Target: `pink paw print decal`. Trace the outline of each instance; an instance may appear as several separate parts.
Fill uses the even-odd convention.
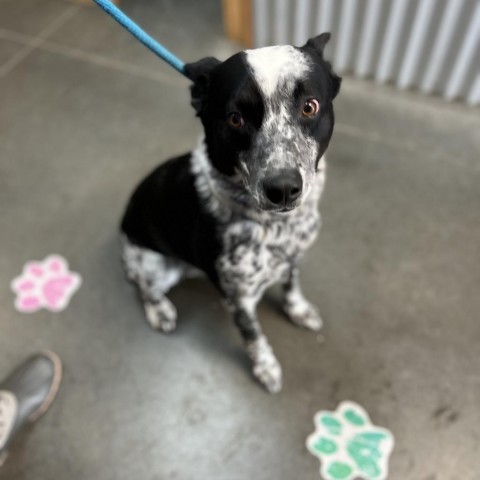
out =
[[[35,312],[42,308],[55,312],[65,309],[69,302],[73,294],[77,291],[81,284],[81,278],[79,274],[69,271],[68,264],[66,260],[59,255],[50,255],[41,262],[37,261],[28,262],[24,267],[22,274],[11,282],[11,288],[16,294],[15,306],[18,311],[26,313]]]

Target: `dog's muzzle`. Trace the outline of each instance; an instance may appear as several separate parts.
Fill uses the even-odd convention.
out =
[[[303,182],[300,174],[295,168],[278,170],[274,173],[266,177],[262,182],[262,186],[265,197],[268,200],[270,208],[281,211],[287,211],[293,209],[296,205],[295,203],[302,194]]]

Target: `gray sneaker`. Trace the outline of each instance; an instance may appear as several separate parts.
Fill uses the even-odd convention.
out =
[[[0,466],[4,461],[7,455],[7,450],[16,433],[26,424],[36,421],[51,405],[58,391],[62,375],[62,365],[58,356],[52,352],[47,351],[32,356],[10,374],[7,379],[0,383]]]

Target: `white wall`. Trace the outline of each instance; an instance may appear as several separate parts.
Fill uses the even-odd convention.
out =
[[[338,74],[349,74],[381,83],[391,83],[402,89],[414,88],[423,93],[438,93],[448,100],[458,99],[473,105],[480,105],[480,0],[254,0],[254,34],[256,46],[291,43],[301,45],[310,37],[325,31],[332,32],[332,39],[326,50],[326,55],[332,62]]]

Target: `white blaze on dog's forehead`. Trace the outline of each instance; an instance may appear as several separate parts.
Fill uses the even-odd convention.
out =
[[[252,70],[252,73],[257,83],[266,97],[271,97],[278,87],[289,87],[293,88],[295,80],[304,77],[306,73],[310,70],[307,57],[300,51],[291,46],[275,46],[249,50],[245,51],[247,61]]]

